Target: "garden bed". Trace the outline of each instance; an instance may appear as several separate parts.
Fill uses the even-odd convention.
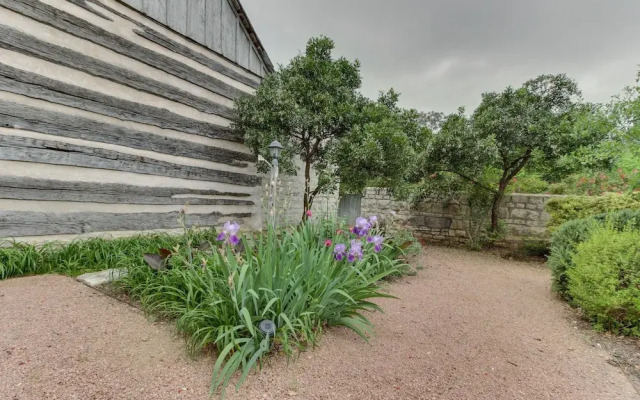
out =
[[[276,231],[271,229],[263,233],[241,235],[238,224],[227,222],[221,232],[186,229],[183,236],[154,235],[115,240],[93,239],[75,242],[67,246],[48,245],[38,248],[19,244],[2,251],[3,276],[10,276],[54,272],[61,272],[71,275],[89,270],[125,267],[127,274],[119,282],[119,287],[127,297],[126,301],[139,304],[145,312],[157,318],[175,321],[179,332],[185,335],[190,354],[212,349],[217,351],[218,357],[213,369],[212,392],[225,388],[236,371],[242,372],[237,384],[241,385],[252,369],[262,363],[271,352],[278,350],[289,356],[310,346],[315,346],[323,330],[329,326],[345,326],[366,340],[372,326],[363,312],[380,310],[372,299],[389,296],[379,290],[378,282],[388,277],[403,274],[408,267],[402,257],[406,249],[415,243],[410,236],[384,238],[373,218],[360,218],[352,229],[327,220],[309,220],[297,227]]]

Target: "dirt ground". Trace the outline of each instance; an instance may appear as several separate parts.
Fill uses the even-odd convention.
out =
[[[606,347],[576,321],[576,314],[550,292],[550,273],[540,264],[509,261],[490,255],[432,246],[419,263],[425,268],[413,277],[406,277],[388,285],[389,291],[399,298],[378,301],[386,312],[371,315],[377,330],[368,345],[347,329],[331,329],[324,335],[318,348],[300,355],[297,361],[289,363],[283,357],[276,357],[260,372],[253,375],[238,393],[229,389],[227,399],[582,399],[640,399],[640,395]],[[192,360],[187,357],[184,343],[167,324],[151,322],[137,309],[100,293],[68,278],[57,276],[40,276],[0,281],[0,399],[207,399],[213,360],[208,357]],[[626,342],[633,352],[638,342]]]

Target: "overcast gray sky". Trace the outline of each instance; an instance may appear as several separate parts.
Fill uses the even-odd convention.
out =
[[[499,91],[508,85],[518,86],[528,79],[544,73],[566,73],[578,81],[587,101],[605,101],[633,82],[640,63],[640,0],[273,0],[241,0],[273,63],[284,64],[304,49],[307,39],[324,33],[336,42],[335,54],[362,61],[363,94],[376,98],[377,92],[392,87],[401,93],[401,105],[425,111],[431,110],[453,112],[459,106],[466,106],[470,112],[479,104],[481,92]]]

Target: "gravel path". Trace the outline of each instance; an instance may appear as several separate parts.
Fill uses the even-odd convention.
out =
[[[347,329],[332,329],[324,335],[318,349],[302,354],[296,362],[288,365],[285,358],[274,358],[263,371],[255,374],[239,392],[229,391],[228,399],[554,399],[640,399],[638,394],[621,370],[607,363],[608,355],[604,350],[592,347],[572,321],[574,315],[549,290],[549,272],[540,265],[506,261],[491,255],[437,247],[429,248],[418,276],[404,278],[389,285],[389,291],[401,299],[385,299],[378,302],[387,313],[371,315],[377,330],[368,345]],[[191,360],[186,356],[184,342],[174,335],[169,325],[150,322],[136,309],[99,293],[68,278],[57,276],[41,276],[0,281],[0,399],[206,399],[213,362],[210,358]]]

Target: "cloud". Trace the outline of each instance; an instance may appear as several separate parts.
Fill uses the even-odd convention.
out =
[[[379,91],[393,87],[400,92],[402,105],[426,111],[433,110],[452,112],[461,105],[471,110],[478,105],[482,91],[499,91],[509,85],[518,86],[528,79],[544,73],[565,73],[577,80],[587,101],[606,101],[625,86],[632,83],[640,63],[640,0],[539,0],[535,1],[515,0],[366,0],[242,0],[243,4],[274,63],[285,64],[303,49],[308,38],[322,34],[331,37],[336,43],[336,54],[362,61],[363,93],[374,98]]]

